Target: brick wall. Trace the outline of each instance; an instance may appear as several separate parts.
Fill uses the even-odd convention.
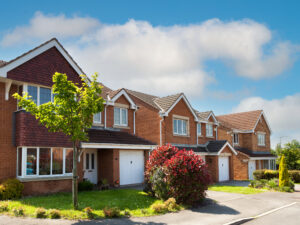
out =
[[[52,86],[52,77],[55,72],[65,73],[68,75],[68,79],[74,81],[72,82],[81,83],[81,80],[77,73],[71,66],[67,61],[56,48],[57,47],[53,47],[48,50],[44,52],[7,73],[7,78],[14,80],[26,82],[36,84],[48,86]]]
[[[255,135],[253,135],[253,150],[256,151],[270,151],[270,131],[267,126],[267,124],[263,116],[262,116],[260,120],[257,125],[256,129],[255,130]],[[266,134],[265,139],[266,137],[266,145],[264,146],[258,146],[258,143],[257,132],[265,132]]]
[[[12,85],[10,90],[9,97],[8,101],[5,100],[5,84],[2,82],[0,82],[0,125],[1,123],[0,132],[0,182],[7,178],[11,178],[16,176],[16,148],[13,144],[13,117],[13,113],[16,109],[17,103],[15,99],[10,96],[14,93],[17,92],[17,85]]]
[[[99,150],[98,151],[98,181],[105,179],[107,180],[109,184],[113,184],[113,150],[111,149],[101,149]]]
[[[218,127],[215,125],[213,125],[213,137],[207,137],[206,134],[206,125],[205,123],[201,123],[201,136],[198,136],[198,144],[205,144],[207,141],[216,140],[216,133],[215,129]],[[222,140],[224,139],[220,139],[218,140]]]
[[[218,156],[207,156],[209,155],[205,156],[207,167],[208,165],[208,170],[210,171],[211,177],[213,181],[214,182],[218,182],[219,178],[217,177],[219,176],[218,169]]]
[[[168,116],[164,118],[162,129],[162,135],[163,143],[169,143],[186,144],[195,145],[196,143],[196,123],[193,115],[186,104],[182,98],[170,112]],[[188,122],[189,130],[188,128],[189,131],[187,136],[174,135],[173,132],[173,116],[181,116],[188,117],[189,119],[189,124]]]
[[[15,113],[16,129],[16,141],[15,146],[25,146],[48,147],[72,147],[72,143],[68,137],[62,133],[57,133],[49,132],[47,128],[40,124],[30,113],[23,111],[19,111]]]
[[[233,155],[233,179],[236,180],[247,180],[248,178],[248,162],[249,158],[245,155],[241,153],[237,154],[239,155]],[[246,161],[243,161],[244,160]]]

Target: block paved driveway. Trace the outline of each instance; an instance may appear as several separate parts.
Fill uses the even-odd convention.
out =
[[[294,224],[293,221],[300,221],[300,215],[299,211],[300,205],[300,186],[297,186],[298,191],[292,193],[270,192],[252,195],[247,195],[208,191],[208,198],[205,204],[201,207],[189,210],[185,210],[177,213],[172,213],[160,216],[139,218],[119,219],[113,219],[90,221],[79,221],[57,220],[43,219],[21,218],[13,218],[5,216],[0,216],[0,225],[13,225],[17,224],[26,225],[102,225],[106,224],[117,225],[160,225],[171,224],[177,225],[206,224],[204,225],[225,224],[246,217],[252,217],[274,209],[294,203],[292,206],[285,208],[249,222],[245,224],[254,224]],[[276,223],[272,223],[274,219]],[[288,221],[287,220],[292,218],[292,220]],[[287,216],[282,216],[284,214]]]

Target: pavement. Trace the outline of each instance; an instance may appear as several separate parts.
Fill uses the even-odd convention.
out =
[[[231,224],[231,223],[245,218],[254,217],[261,215],[267,212],[269,213],[244,224],[248,224],[246,225],[257,224],[270,224],[274,225],[279,224],[285,224],[292,225],[300,222],[300,185],[296,187],[297,191],[293,193],[269,192],[251,195],[247,195],[221,192],[209,191],[207,193],[207,199],[201,207],[185,210],[175,213],[171,213],[159,216],[137,218],[119,219],[111,219],[88,221],[53,220],[48,219],[16,218],[4,216],[0,216],[0,225],[13,225],[17,224],[26,225],[102,225],[106,224],[117,225],[174,225],[190,225],[195,224],[204,225],[214,225]],[[281,208],[280,211],[276,209]]]

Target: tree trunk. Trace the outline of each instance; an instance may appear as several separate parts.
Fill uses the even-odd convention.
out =
[[[72,193],[73,207],[74,209],[78,209],[78,187],[77,182],[78,178],[77,173],[77,151],[76,144],[77,143],[73,142],[73,171],[72,188]]]

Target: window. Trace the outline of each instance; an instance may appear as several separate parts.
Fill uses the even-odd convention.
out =
[[[179,135],[187,135],[187,121],[185,120],[178,119],[174,119],[173,122],[173,133]]]
[[[96,123],[101,123],[101,112],[94,114],[93,118],[93,122]]]
[[[211,124],[206,124],[206,136],[209,137],[213,137],[213,125]]]
[[[265,134],[262,133],[258,133],[258,145],[261,146],[265,146]]]
[[[32,177],[45,176],[55,176],[68,175],[72,173],[73,163],[72,164],[73,156],[73,149],[53,148],[44,148],[34,147],[30,148],[24,147],[18,147],[17,164],[17,173],[19,177],[24,177],[28,176]]]
[[[201,127],[202,129],[201,123],[198,123],[197,126],[197,131],[199,137],[200,135],[201,137],[202,133]]]
[[[237,145],[239,144],[239,137],[237,133],[234,133],[233,136],[233,143]]]
[[[26,91],[27,88],[28,95],[32,97],[31,98],[37,105],[41,105],[46,103],[49,102],[54,101],[54,95],[56,94],[53,94],[50,88],[41,87],[37,86],[28,85],[27,87],[25,84],[24,90]]]
[[[269,160],[262,160],[263,162],[263,168],[261,169],[269,169]]]
[[[270,169],[272,170],[276,170],[276,160],[270,160]]]
[[[125,108],[121,108],[115,107],[114,110],[114,125],[125,126],[129,125],[128,124],[128,118],[127,120],[128,116],[127,109]]]

